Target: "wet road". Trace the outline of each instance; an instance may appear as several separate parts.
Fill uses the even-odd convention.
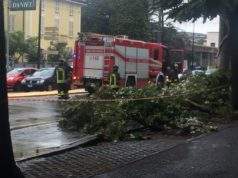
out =
[[[78,133],[72,133],[66,132],[62,130],[58,127],[58,121],[61,117],[61,109],[62,105],[57,102],[37,101],[9,101],[10,121],[11,130],[14,152],[17,159],[25,157],[33,156],[40,153],[46,152],[53,149],[61,147],[76,141],[83,136]]]

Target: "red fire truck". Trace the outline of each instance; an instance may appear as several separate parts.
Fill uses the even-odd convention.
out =
[[[73,80],[75,85],[83,85],[87,89],[91,87],[98,87],[107,83],[108,83],[108,77],[113,68],[114,64],[118,66],[121,80],[120,83],[121,86],[128,86],[128,83],[134,83],[134,86],[139,88],[145,86],[149,81],[153,81],[156,77],[159,72],[163,70],[163,66],[166,66],[166,62],[168,62],[168,51],[167,47],[161,44],[155,43],[151,43],[129,39],[124,36],[112,36],[95,34],[89,33],[91,34],[79,34],[79,38],[75,44],[75,55],[73,65]]]

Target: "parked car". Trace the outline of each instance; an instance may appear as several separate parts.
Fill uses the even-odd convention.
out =
[[[204,74],[205,72],[202,70],[193,70],[192,73],[193,76],[196,75]]]
[[[23,85],[25,91],[40,90],[45,90],[50,91],[56,89],[57,84],[56,81],[56,72],[55,68],[44,68],[42,69],[41,69],[36,72],[31,76],[26,78],[22,81],[22,85]]]
[[[18,91],[22,89],[22,83],[21,85],[22,79],[23,81],[26,77],[30,76],[35,73],[36,69],[32,68],[16,68],[12,70],[7,73],[7,87],[8,89],[12,89],[16,91]]]
[[[218,69],[214,68],[213,69],[212,68],[208,69],[205,73],[206,75],[210,75],[218,71]]]

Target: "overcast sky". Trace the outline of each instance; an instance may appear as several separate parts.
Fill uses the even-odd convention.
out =
[[[195,22],[195,32],[199,33],[203,33],[206,34],[208,32],[218,32],[219,30],[219,18],[217,18],[211,21],[207,21],[204,25],[203,22],[203,21],[204,20],[200,19],[199,20]],[[178,28],[188,32],[193,32],[193,23],[189,22],[188,23],[184,23],[180,24],[181,23],[175,23],[175,26]]]

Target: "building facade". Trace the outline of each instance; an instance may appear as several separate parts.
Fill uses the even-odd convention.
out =
[[[63,42],[67,43],[69,48],[73,50],[74,44],[76,38],[78,33],[81,32],[81,8],[84,4],[83,0],[41,0],[42,5],[41,8],[41,48],[46,52],[51,42]],[[38,37],[39,21],[39,5],[40,0],[36,0],[36,10],[28,11],[15,11],[5,12],[6,21],[5,27],[10,33],[16,31],[24,31],[25,38],[34,37]],[[8,1],[5,1],[5,5],[7,8]]]
[[[207,35],[207,46],[218,47],[219,45],[219,32],[208,32]]]

